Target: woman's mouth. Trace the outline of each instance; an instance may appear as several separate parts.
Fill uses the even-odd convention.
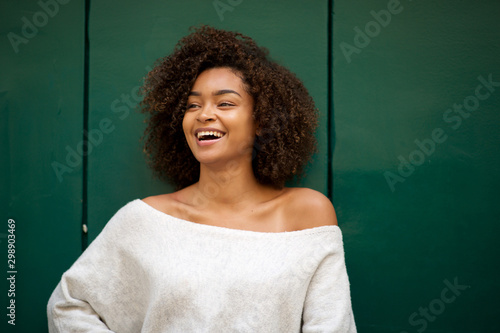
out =
[[[197,143],[202,146],[209,145],[214,143],[218,141],[223,137],[225,136],[225,133],[220,131],[214,130],[200,130],[202,131],[198,131],[195,135],[197,139]]]

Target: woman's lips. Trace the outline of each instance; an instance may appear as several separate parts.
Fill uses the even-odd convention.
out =
[[[216,128],[208,127],[204,127],[206,128],[199,128],[195,131],[194,136],[195,134],[196,141],[199,146],[206,146],[214,144],[223,138],[226,134],[226,132],[224,132]]]
[[[206,146],[214,144],[224,138],[225,134],[223,137],[217,138],[206,140],[201,140],[197,138],[196,139],[197,144],[200,146]]]

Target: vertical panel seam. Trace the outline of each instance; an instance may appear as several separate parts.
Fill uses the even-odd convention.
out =
[[[83,99],[83,157],[83,161],[82,166],[83,170],[82,183],[82,209],[81,232],[81,242],[82,252],[87,248],[88,242],[88,233],[84,231],[88,230],[88,144],[89,146],[87,135],[89,127],[89,26],[90,4],[90,0],[85,0],[84,35],[84,56]]]
[[[332,167],[333,157],[333,146],[332,142],[334,133],[333,108],[333,0],[328,0],[327,30],[327,73],[328,71],[327,78],[327,195],[330,200],[333,200],[333,171]]]

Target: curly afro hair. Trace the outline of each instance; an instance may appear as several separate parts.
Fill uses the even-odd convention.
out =
[[[267,49],[259,46],[250,38],[239,33],[222,30],[207,26],[202,26],[191,29],[191,34],[181,39],[170,56],[157,60],[154,68],[148,73],[141,91],[144,97],[140,104],[141,111],[147,114],[147,127],[145,131],[145,151],[150,165],[157,176],[172,183],[180,190],[198,181],[201,167],[189,148],[183,131],[182,124],[189,93],[198,75],[208,68],[226,67],[238,72],[248,92],[254,99],[254,119],[259,126],[259,130],[254,142],[252,165],[255,177],[261,183],[281,189],[288,180],[302,176],[304,168],[316,150],[316,140],[314,135],[318,120],[318,112],[311,97],[301,81],[290,71],[269,58]]]

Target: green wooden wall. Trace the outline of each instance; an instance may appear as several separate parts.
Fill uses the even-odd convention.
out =
[[[327,1],[317,1],[310,3],[296,0],[294,6],[287,5],[282,1],[240,1],[222,1],[226,8],[217,3],[217,10],[212,1],[152,1],[143,3],[128,1],[126,6],[120,0],[92,1],[89,26],[90,30],[90,55],[89,128],[98,128],[102,119],[110,119],[114,130],[102,140],[102,144],[89,156],[88,197],[89,238],[93,239],[116,210],[130,200],[172,190],[152,179],[144,160],[140,138],[144,128],[143,122],[144,116],[134,110],[133,105],[137,102],[136,91],[147,71],[157,59],[171,52],[179,39],[187,34],[190,26],[201,24],[209,24],[217,27],[239,31],[256,39],[258,43],[268,47],[275,59],[294,69],[310,90],[323,116],[318,138],[323,154],[318,155],[310,171],[311,176],[306,181],[307,185],[326,193],[327,155],[327,82],[328,76]],[[292,30],[294,38],[287,38]]]
[[[333,200],[343,226],[356,319],[361,332],[498,332],[499,307],[497,303],[500,254],[496,239],[500,231],[499,185],[500,158],[498,152],[500,141],[500,1],[377,1],[335,1],[334,35],[334,124],[336,135],[333,166],[334,183]],[[476,88],[482,83],[477,77],[490,77],[498,84],[491,90],[480,88],[476,98]],[[454,295],[445,281],[454,282],[462,287]]]
[[[58,12],[53,8],[54,17],[38,14],[43,9],[34,1],[11,1],[0,4],[0,86],[1,186],[0,203],[1,211],[0,232],[1,266],[0,301],[0,332],[47,332],[45,309],[48,298],[62,271],[70,265],[81,252],[82,176],[81,166],[75,161],[70,160],[72,172],[65,175],[60,183],[53,170],[52,162],[66,163],[67,147],[74,150],[82,139],[83,89],[83,68],[84,54],[83,33],[84,7],[81,2],[75,1],[59,6]],[[9,290],[7,252],[8,219],[13,219],[16,225],[15,282],[16,326],[8,324]],[[8,33],[14,42],[9,42]]]
[[[178,39],[187,34],[189,26],[203,23],[248,34],[270,50],[275,59],[293,70],[304,81],[321,111],[321,124],[317,135],[320,150],[302,183],[296,185],[312,187],[332,197],[343,233],[358,332],[494,332],[500,311],[496,304],[499,250],[494,238],[499,231],[499,123],[500,84],[476,89],[482,80],[500,82],[499,50],[500,46],[499,1],[367,1],[231,0],[209,1],[95,1],[44,0],[0,3],[0,41],[1,189],[2,227],[0,231],[0,248],[7,254],[7,219],[16,220],[16,327],[9,325],[3,311],[0,332],[46,332],[45,304],[61,275],[81,253],[82,244],[92,241],[116,210],[133,199],[173,190],[152,178],[144,160],[140,139],[144,128],[143,116],[135,110],[138,86],[154,61],[170,52]],[[9,304],[6,267],[0,292],[3,310]],[[88,44],[85,48],[85,18],[88,17]],[[85,143],[89,150],[85,159],[79,155]],[[82,222],[88,226],[88,234],[82,234]]]

